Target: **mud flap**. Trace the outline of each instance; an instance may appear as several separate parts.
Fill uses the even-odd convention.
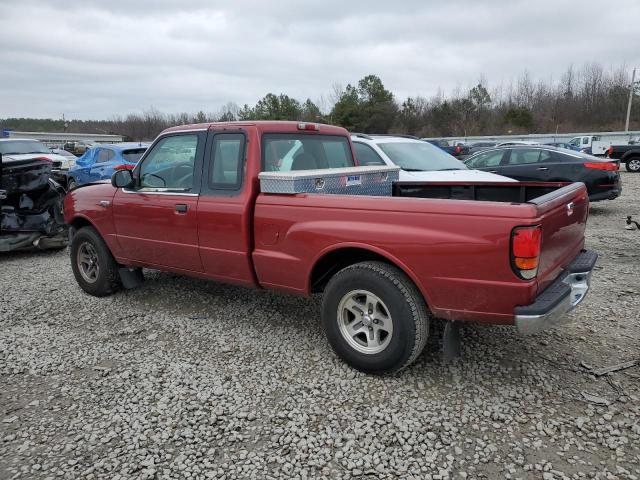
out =
[[[443,360],[450,363],[461,357],[461,342],[459,329],[459,325],[457,322],[447,321],[445,325],[443,340]]]
[[[144,279],[143,273],[141,268],[131,268],[123,267],[118,269],[119,274],[122,284],[125,289],[133,289],[139,287],[143,283]]]

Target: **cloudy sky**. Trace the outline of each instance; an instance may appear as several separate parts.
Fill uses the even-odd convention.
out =
[[[333,85],[354,83],[367,74],[377,74],[399,99],[411,95],[434,95],[440,87],[446,94],[457,87],[467,88],[484,75],[491,85],[512,80],[526,68],[534,78],[558,78],[571,63],[578,67],[595,60],[605,66],[640,65],[640,0],[599,0],[475,1],[388,0],[258,1],[238,0],[190,2],[163,0],[0,0],[0,118],[13,116],[93,119],[156,108],[165,112],[215,112],[228,101],[253,104],[267,92],[286,93],[300,99],[329,97]]]

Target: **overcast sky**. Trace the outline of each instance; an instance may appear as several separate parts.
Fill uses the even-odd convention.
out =
[[[96,119],[145,110],[152,106],[164,112],[215,112],[228,101],[253,104],[268,92],[286,93],[300,99],[328,97],[334,84],[355,83],[366,74],[377,74],[397,98],[417,95],[432,96],[441,88],[445,93],[472,85],[484,74],[490,86],[516,78],[526,67],[534,78],[558,78],[571,62],[578,67],[593,60],[605,65],[640,65],[640,0],[621,0],[451,1],[363,1],[337,0],[255,1],[237,0],[192,2],[161,0],[0,0],[0,116],[37,117]]]

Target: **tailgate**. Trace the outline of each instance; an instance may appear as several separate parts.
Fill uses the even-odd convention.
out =
[[[536,205],[538,220],[542,228],[542,234],[541,253],[538,274],[538,292],[543,291],[578,254],[584,246],[584,235],[589,207],[589,202],[586,188],[583,183],[573,183],[555,191],[532,200],[529,202]]]

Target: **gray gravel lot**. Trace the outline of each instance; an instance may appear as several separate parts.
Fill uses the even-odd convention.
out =
[[[534,479],[571,478],[640,479],[640,366],[597,377],[590,370],[640,358],[640,232],[623,229],[627,213],[640,217],[640,175],[623,173],[624,193],[620,199],[593,205],[589,222],[587,245],[601,254],[588,298],[575,313],[576,324],[530,337],[518,337],[511,328],[470,326],[463,329],[463,360],[451,365],[440,361],[437,328],[419,361],[394,377],[366,376],[347,367],[333,355],[319,327],[319,297],[312,301],[151,272],[142,288],[99,300],[83,293],[75,283],[66,251],[2,255],[0,265],[0,478],[128,479],[211,478],[405,478],[409,479],[520,478]]]

